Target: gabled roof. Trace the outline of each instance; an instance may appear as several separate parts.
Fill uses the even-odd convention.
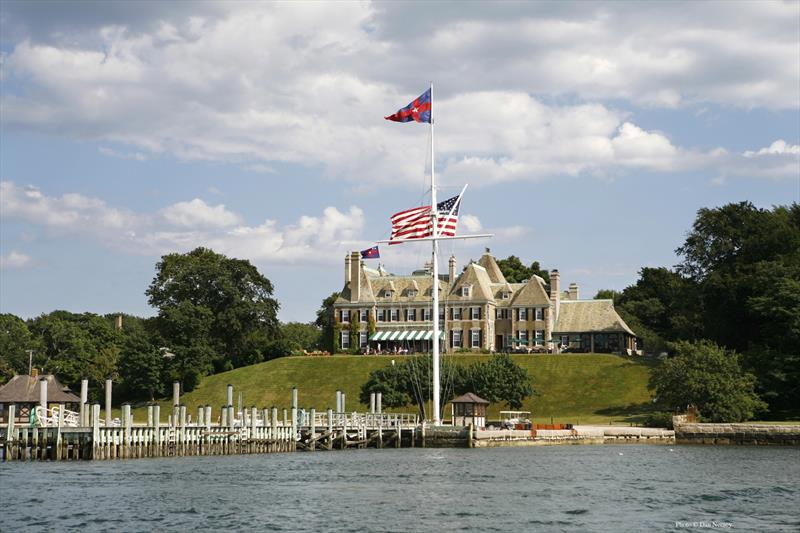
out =
[[[469,263],[450,289],[448,297],[448,301],[485,301],[494,302],[490,279],[485,268],[476,263]],[[468,297],[461,296],[460,288],[464,286],[471,286],[472,288]]]
[[[380,278],[375,278],[367,274],[370,269],[364,268],[363,265],[360,271],[359,298],[358,302],[363,302],[374,303],[376,300],[372,284],[370,279],[382,279]],[[350,283],[348,281],[344,288],[335,302],[335,304],[339,304],[356,303],[352,298]]]
[[[80,403],[80,398],[71,392],[69,388],[65,386],[53,375],[41,375],[37,377],[32,377],[28,375],[17,375],[0,388],[0,402],[5,403],[38,403],[40,400],[40,379],[46,379],[47,383],[47,395],[48,403]]]
[[[534,278],[525,283],[522,288],[515,293],[511,302],[511,306],[550,306],[550,300],[542,284],[535,276]]]
[[[484,404],[488,405],[490,402],[481,398],[474,393],[468,392],[452,400],[452,403],[467,403]]]
[[[635,334],[622,319],[614,309],[613,300],[591,300],[561,301],[558,319],[554,329],[554,333],[610,332],[624,332],[635,337]]]
[[[485,269],[491,282],[494,283],[505,283],[506,280],[495,259],[490,253],[488,248],[477,263]]]

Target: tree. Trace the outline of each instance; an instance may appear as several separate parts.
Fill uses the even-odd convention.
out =
[[[477,395],[493,403],[504,401],[513,409],[521,408],[525,399],[533,395],[534,391],[527,370],[513,362],[508,354],[495,354],[488,361],[475,363],[469,366],[468,381]]]
[[[312,351],[321,348],[321,340],[322,332],[320,327],[314,323],[287,322],[281,325],[281,335],[288,343],[292,350],[303,350]]]
[[[28,326],[32,334],[41,338],[43,353],[43,357],[39,360],[43,371],[59,375],[66,385],[74,388],[80,386],[80,379],[89,379],[92,398],[98,399],[106,378],[116,378],[121,337],[104,317],[90,313],[77,314],[64,311],[55,311],[47,315],[42,315],[30,321]]]
[[[689,404],[695,405],[703,417],[714,422],[738,422],[752,419],[755,414],[765,409],[766,405],[757,395],[754,390],[756,377],[742,370],[739,355],[734,352],[729,353],[711,341],[702,340],[693,342],[681,341],[673,344],[669,347],[675,355],[665,360],[652,373],[649,385],[655,391],[657,402],[669,410],[685,409]]]
[[[130,399],[140,399],[145,398],[152,401],[163,389],[162,375],[163,369],[163,358],[157,347],[153,342],[147,326],[147,321],[141,318],[125,316],[123,320],[122,337],[118,368],[122,392]]]
[[[31,333],[26,324],[22,319],[12,314],[0,314],[0,384],[16,374],[24,374],[28,373],[29,357],[28,350],[32,350],[34,366],[38,366],[43,360],[44,356],[42,342]]]
[[[550,280],[548,271],[540,268],[539,261],[532,262],[530,266],[526,267],[517,256],[512,255],[505,259],[497,260],[498,266],[506,279],[510,283],[519,283],[533,278],[534,275],[540,276],[549,284]]]
[[[206,307],[184,300],[174,306],[164,308],[157,318],[158,330],[165,340],[160,343],[175,355],[165,366],[165,382],[180,381],[184,391],[191,391],[201,378],[212,371],[216,354],[212,347],[209,333],[213,326],[214,318],[211,311]]]
[[[491,357],[490,361],[474,363],[468,366],[458,364],[447,358],[441,360],[440,374],[441,378],[441,408],[456,396],[468,392],[473,392],[492,402],[506,401],[513,409],[518,409],[526,398],[532,395],[533,391],[527,371],[514,363],[507,354],[499,354]],[[425,418],[425,403],[432,399],[432,358],[428,356],[415,356],[403,360],[400,364],[384,367],[371,372],[368,381],[361,386],[360,401],[368,405],[371,393],[381,392],[384,406],[393,407],[401,407],[409,405],[417,405],[421,416]]]
[[[225,368],[228,361],[235,367],[251,364],[253,360],[260,360],[263,354],[250,354],[254,332],[261,331],[267,339],[276,339],[279,334],[279,323],[277,319],[278,302],[272,298],[273,286],[249,261],[229,258],[205,248],[198,248],[186,254],[171,254],[163,256],[156,266],[156,275],[146,292],[150,304],[159,310],[159,325],[166,329],[161,333],[168,345],[177,343],[167,332],[181,328],[176,325],[168,325],[169,311],[188,303],[196,310],[204,310],[209,318],[208,326],[207,343],[200,351],[210,358],[217,370]],[[183,315],[190,308],[186,307],[178,315]]]
[[[335,292],[323,300],[321,305],[316,314],[315,324],[321,329],[321,341],[324,348],[332,353],[336,353],[339,340],[335,331],[336,325],[334,318],[334,303],[340,297],[340,292]]]

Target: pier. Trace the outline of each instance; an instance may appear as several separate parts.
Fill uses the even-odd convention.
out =
[[[288,409],[250,407],[234,410],[232,384],[227,387],[227,405],[222,405],[215,421],[211,405],[199,406],[193,420],[185,405],[179,404],[179,386],[175,384],[173,394],[173,407],[167,418],[167,424],[162,422],[161,406],[157,404],[147,406],[147,421],[135,423],[130,404],[123,404],[121,420],[111,418],[111,383],[106,383],[106,414],[102,418],[100,403],[83,403],[77,412],[69,411],[63,403],[53,406],[47,402],[45,387],[40,405],[27,409],[28,419],[20,418],[14,404],[8,405],[5,424],[0,429],[0,461],[63,460],[99,460],[135,458],[276,453],[280,452],[341,450],[351,448],[415,446],[419,435],[419,420],[417,414],[381,413],[381,394],[372,395],[369,413],[345,412],[345,394],[337,390],[335,408],[320,412],[298,408],[297,389],[292,389],[292,408]],[[85,387],[80,397],[86,398]]]

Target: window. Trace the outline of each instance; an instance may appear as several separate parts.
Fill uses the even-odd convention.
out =
[[[350,347],[350,332],[348,331],[342,331],[341,334],[341,347],[344,351],[344,349],[349,349]]]
[[[543,334],[544,334],[543,330],[535,330],[535,336],[536,344],[539,345],[543,343]]]
[[[452,309],[453,316],[453,320],[461,320],[462,313],[460,308],[457,307]]]
[[[518,339],[521,341],[527,341],[527,337],[528,337],[527,333],[529,333],[525,330],[520,330],[518,333]]]
[[[377,312],[377,322],[384,322],[385,320],[385,310],[383,309],[378,309]]]
[[[453,330],[452,333],[452,347],[456,348],[460,348],[462,345],[462,331],[460,330]]]
[[[527,308],[520,308],[518,311],[518,320],[523,321],[527,320],[528,313],[527,312]]]
[[[535,308],[535,320],[542,320],[543,318],[543,308]]]
[[[362,322],[367,322],[368,320],[368,310],[366,309],[362,309],[359,314],[361,323]]]
[[[346,323],[350,321],[350,310],[344,309],[341,312],[341,322]]]
[[[367,332],[360,332],[359,335],[359,347],[362,348],[367,348],[368,336]]]
[[[440,307],[439,310],[439,320],[442,321],[445,319],[445,309],[442,307]]]
[[[471,310],[471,319],[474,320],[478,320],[481,318],[480,307],[472,307]]]
[[[468,286],[465,286],[461,287],[461,296],[464,297],[469,297],[470,295],[470,287]]]
[[[507,291],[503,291],[501,294],[501,299],[505,300],[509,299],[510,295],[511,294]]]
[[[565,335],[562,335],[561,338],[561,345],[564,347],[569,346],[569,336]]]
[[[424,308],[423,311],[423,320],[426,321],[430,321],[431,319],[431,308]]]
[[[390,321],[397,322],[395,321],[399,321],[399,310],[397,309],[391,309]]]
[[[384,297],[389,298],[391,298],[393,294],[393,291],[389,289],[386,289],[384,292]]]
[[[406,321],[416,321],[417,314],[417,310],[415,309],[407,309],[406,312]]]
[[[417,293],[417,291],[413,289],[409,289],[407,293],[409,298],[410,296],[411,298],[416,297]]]
[[[480,348],[480,330],[476,329],[472,329],[474,330],[471,330],[471,347],[474,348]]]

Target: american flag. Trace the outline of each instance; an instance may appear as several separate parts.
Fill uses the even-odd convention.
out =
[[[402,211],[391,216],[392,228],[391,241],[397,241],[428,237],[432,236],[431,206],[424,206]],[[460,196],[456,196],[437,204],[438,212],[438,222],[439,236],[455,236],[460,204],[456,205]]]

